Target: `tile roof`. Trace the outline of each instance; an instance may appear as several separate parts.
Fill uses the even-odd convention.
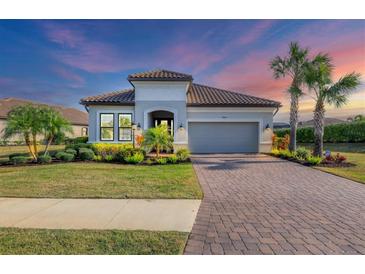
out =
[[[228,106],[259,107],[278,107],[282,105],[279,102],[252,96],[240,93],[192,83],[187,93],[187,106]],[[81,99],[80,103],[85,105],[96,104],[107,104],[130,105],[134,105],[134,88],[125,90],[88,97]]]
[[[87,126],[88,124],[88,116],[86,112],[73,108],[69,108],[61,106],[54,105],[50,105],[43,103],[23,99],[15,98],[3,98],[5,99],[0,99],[0,119],[7,119],[7,115],[8,113],[12,108],[13,107],[21,105],[32,104],[37,105],[48,106],[60,112],[66,119],[70,121],[71,124],[76,125],[83,125]]]
[[[237,92],[230,91],[198,84],[192,84],[189,89],[187,93],[187,105],[192,106],[234,106],[257,107],[278,107],[282,105],[279,102],[244,94]]]
[[[188,74],[171,71],[162,69],[157,69],[155,70],[138,73],[130,74],[127,79],[130,81],[159,81],[163,80],[168,81],[192,81],[193,77],[192,76]]]
[[[84,105],[95,104],[111,104],[134,105],[134,89],[126,89],[119,91],[111,92],[99,95],[86,97],[81,99],[80,103]]]

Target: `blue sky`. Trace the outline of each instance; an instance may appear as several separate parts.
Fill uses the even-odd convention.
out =
[[[192,74],[195,82],[235,90],[249,94],[279,100],[284,105],[276,119],[286,121],[288,116],[288,97],[285,91],[288,85],[288,80],[274,80],[268,66],[270,59],[286,53],[289,41],[299,41],[303,47],[310,47],[312,53],[329,52],[333,58],[336,68],[333,78],[337,78],[345,73],[355,71],[365,74],[365,21],[357,20],[0,20],[0,97],[15,97],[74,107],[82,109],[78,102],[82,97],[125,88],[130,86],[126,79],[127,74],[157,68],[164,68]],[[329,108],[328,116],[344,116],[365,112],[365,89],[363,85],[359,90],[352,95],[350,103],[340,112]],[[303,119],[310,119],[312,114],[313,101],[309,95],[302,98],[301,113]]]

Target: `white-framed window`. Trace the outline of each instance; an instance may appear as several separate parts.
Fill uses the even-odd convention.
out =
[[[130,113],[119,113],[118,116],[118,140],[121,141],[131,141],[132,139],[132,114]]]
[[[103,141],[113,141],[114,139],[114,113],[100,113],[100,140]]]

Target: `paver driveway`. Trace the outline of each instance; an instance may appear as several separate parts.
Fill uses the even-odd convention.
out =
[[[365,254],[365,185],[361,184],[294,163],[264,155],[204,155],[193,157],[194,166],[205,195],[199,211],[185,250],[185,254]]]

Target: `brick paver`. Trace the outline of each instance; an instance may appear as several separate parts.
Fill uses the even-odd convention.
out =
[[[193,163],[205,195],[185,249],[185,254],[365,254],[365,185],[361,184],[294,163],[264,155],[210,155],[208,156],[193,156]]]

